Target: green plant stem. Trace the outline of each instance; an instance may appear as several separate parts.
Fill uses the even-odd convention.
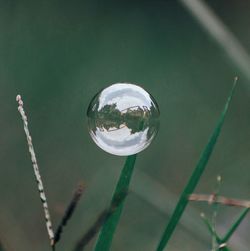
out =
[[[219,205],[218,203],[212,203],[213,212],[212,217],[212,227],[214,234],[212,236],[212,247],[215,251],[219,239],[217,238],[218,236],[216,232],[216,225],[217,217],[218,213]],[[217,197],[218,197],[221,185],[221,177],[219,176],[217,176],[217,180],[216,187],[214,192],[214,196]]]
[[[122,212],[123,206],[124,203],[121,203],[117,208],[113,214],[107,219],[103,226],[98,239],[95,247],[95,251],[106,251],[110,250],[110,248],[114,234],[120,218]],[[134,167],[136,159],[136,155],[132,155],[127,157],[125,164],[122,171],[113,196],[111,203],[111,205],[118,195],[123,192],[128,190]]]
[[[213,237],[214,235],[214,239],[215,238],[217,243],[220,244],[222,243],[222,241],[220,237],[218,235],[216,231],[208,219],[204,216],[200,217],[202,218],[204,222],[207,227],[208,230]]]
[[[232,225],[231,227],[222,239],[222,242],[227,243],[230,238],[236,230],[241,223],[248,213],[250,209],[250,208],[247,208],[243,210],[239,216]]]
[[[237,78],[235,78],[234,84],[232,88],[231,92],[228,98],[223,111],[222,112],[218,122],[210,138],[208,143],[203,151],[199,160],[187,184],[182,193],[173,213],[168,224],[164,231],[160,241],[157,248],[157,251],[161,251],[164,249],[173,233],[186,207],[188,203],[188,195],[192,194],[198,183],[204,171],[215,145],[220,134],[223,123],[232,97],[235,89]]]
[[[207,219],[205,215],[203,215],[201,216],[204,222],[207,227],[207,228],[210,233],[215,239],[218,245],[221,245],[222,244],[227,242],[224,242],[222,238],[220,237],[219,236],[216,231],[213,227],[209,220]],[[230,249],[226,246],[219,248],[220,251],[230,251]],[[216,251],[218,249],[217,247]]]

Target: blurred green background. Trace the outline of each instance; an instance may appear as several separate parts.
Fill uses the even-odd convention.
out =
[[[190,14],[180,1],[170,0],[99,1],[91,0],[58,1],[54,0],[34,1],[13,1],[0,0],[0,133],[0,192],[1,196],[0,213],[0,238],[7,251],[50,250],[43,215],[21,121],[15,99],[17,93],[22,95],[37,156],[55,228],[77,184],[81,181],[86,182],[87,188],[74,215],[64,232],[58,250],[71,250],[77,240],[93,222],[98,214],[108,205],[125,158],[109,155],[95,145],[88,134],[86,112],[90,100],[100,89],[116,82],[129,82],[139,84],[153,95],[158,102],[161,112],[161,126],[157,137],[148,149],[139,154],[129,196],[113,242],[112,250],[150,251],[155,249],[177,200],[218,118],[230,89],[235,75],[239,76],[240,80],[221,135],[213,155],[197,189],[201,193],[212,193],[218,173],[224,178],[221,193],[226,196],[249,199],[250,177],[249,173],[250,155],[250,116],[249,81],[237,65]],[[169,251],[211,250],[211,239],[199,216],[201,211],[211,214],[212,210],[207,204],[191,203],[169,244]],[[244,46],[250,52],[249,15],[250,1],[211,0],[206,2]],[[250,230],[249,217],[242,224],[230,243],[232,250],[248,251],[250,244],[248,234]],[[218,216],[218,231],[223,234],[240,209],[221,207]],[[86,250],[92,250],[93,241]]]

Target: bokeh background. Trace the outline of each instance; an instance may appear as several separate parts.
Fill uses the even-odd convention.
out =
[[[250,51],[250,2],[242,0],[237,1],[219,0],[199,1],[155,0],[113,1],[87,0],[59,1],[55,0],[33,1],[10,1],[0,0],[0,167],[0,238],[7,251],[50,250],[43,215],[20,117],[17,111],[16,94],[22,94],[47,196],[54,226],[58,224],[75,188],[80,181],[84,181],[87,188],[74,215],[64,232],[58,250],[71,250],[77,240],[94,221],[101,210],[108,206],[125,158],[110,155],[97,147],[88,135],[86,111],[91,98],[102,88],[117,82],[129,82],[139,84],[153,95],[158,102],[161,112],[161,126],[157,137],[148,149],[139,154],[128,198],[113,243],[112,250],[150,251],[155,249],[182,189],[193,169],[206,142],[216,123],[232,84],[234,76],[239,75],[239,83],[225,122],[218,144],[196,191],[202,193],[209,193],[213,191],[218,173],[222,176],[221,194],[242,199],[249,199],[250,176],[249,171],[250,128],[249,69],[247,51]],[[211,238],[199,216],[204,211],[209,217],[213,210],[206,204],[191,202],[167,248],[171,251],[211,250]],[[237,38],[242,47],[236,49],[236,54],[230,55],[235,46],[229,39],[216,40],[187,7],[191,2],[206,4],[233,37]],[[248,216],[230,242],[232,250],[249,251],[249,237],[250,225]],[[217,225],[219,233],[224,233],[241,209],[221,207],[218,214]],[[92,250],[94,241],[85,249]]]

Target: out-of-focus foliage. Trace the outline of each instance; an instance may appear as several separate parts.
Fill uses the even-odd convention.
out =
[[[41,207],[20,118],[15,100],[18,93],[22,95],[37,156],[55,228],[59,221],[77,183],[83,180],[88,187],[58,246],[58,251],[71,250],[78,239],[96,219],[97,215],[108,206],[125,158],[110,155],[97,148],[88,135],[86,113],[89,102],[96,92],[114,82],[130,82],[139,84],[153,95],[159,104],[161,112],[161,124],[159,134],[149,148],[138,155],[135,175],[113,243],[112,250],[150,251],[155,249],[171,212],[217,120],[235,75],[239,74],[229,59],[178,1],[99,1],[95,0],[77,1],[7,1],[1,0],[0,5],[0,118],[0,238],[7,250],[34,250],[39,251],[50,250]],[[221,193],[226,196],[249,199],[250,104],[248,84],[244,76],[239,75],[239,83],[218,144],[196,191],[207,193],[212,191],[216,176],[220,174],[223,178]],[[180,250],[184,251],[209,250],[211,244],[209,235],[199,216],[199,211],[205,211],[208,215],[211,210],[207,204],[192,203],[189,207],[169,244],[169,251]],[[250,52],[250,36],[247,31],[250,20],[249,12],[250,4],[245,1],[210,1],[206,1],[246,48]],[[241,225],[231,243],[232,249],[246,251],[250,245],[248,235],[250,228],[247,218]],[[220,208],[218,218],[218,230],[224,233],[237,213],[236,209]],[[94,246],[92,241],[88,250]]]

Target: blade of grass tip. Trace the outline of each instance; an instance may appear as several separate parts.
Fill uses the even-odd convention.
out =
[[[109,251],[115,231],[119,221],[122,212],[123,206],[124,203],[121,203],[117,208],[113,214],[107,219],[102,228],[95,247],[95,251]],[[116,199],[122,191],[124,191],[128,190],[134,167],[136,159],[136,155],[132,155],[127,157],[126,161],[120,176],[117,184],[115,190],[111,203],[112,204]]]
[[[248,213],[250,209],[250,208],[245,208],[247,209],[242,210],[241,214],[239,216],[232,225],[231,227],[222,239],[223,240],[221,241],[226,243],[237,229],[238,227],[244,219]]]
[[[164,231],[160,241],[157,248],[157,251],[161,251],[164,249],[173,233],[186,207],[188,203],[188,197],[194,190],[198,183],[211,155],[218,138],[220,134],[223,123],[231,100],[236,86],[237,78],[235,78],[233,86],[224,108],[220,116],[216,126],[208,142],[208,143],[203,151],[199,160],[188,182],[181,195],[167,226]]]
[[[74,251],[82,251],[87,245],[95,236],[105,221],[106,220],[114,213],[116,209],[124,200],[127,195],[127,191],[125,192],[123,192],[118,196],[113,201],[108,209],[103,210],[99,216],[98,216],[96,221],[94,223],[80,239],[77,243],[74,249]]]

